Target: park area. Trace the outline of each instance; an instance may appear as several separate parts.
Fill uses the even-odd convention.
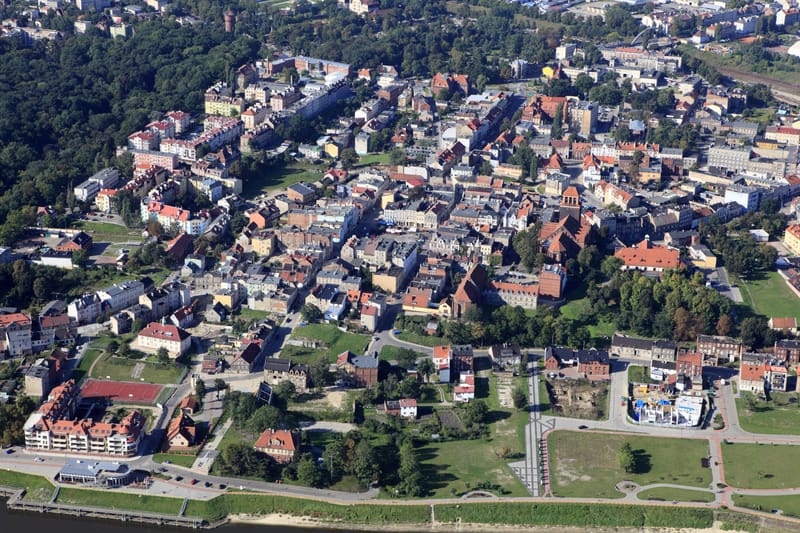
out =
[[[749,393],[744,392],[741,398],[735,399],[740,426],[747,432],[762,434],[796,434],[800,423],[800,405],[796,394],[770,392],[769,401],[759,399]]]
[[[561,430],[550,433],[548,440],[550,452],[550,475],[554,495],[561,497],[583,497],[620,498],[624,495],[614,487],[621,481],[631,481],[641,486],[659,483],[666,483],[692,487],[707,488],[711,482],[711,471],[701,465],[701,460],[709,456],[708,442],[704,440],[650,437],[607,434],[587,431],[579,432]],[[634,472],[625,472],[618,462],[618,451],[626,442],[632,448],[634,459]]]
[[[734,494],[733,501],[736,506],[751,509],[757,511],[769,513],[780,513],[787,516],[800,517],[800,495],[796,494],[788,495],[776,495],[762,496]]]
[[[170,384],[178,382],[184,372],[184,367],[176,365],[174,362],[164,363],[132,359],[106,354],[99,359],[94,365],[91,372],[91,377],[119,381],[127,381],[136,380],[144,383],[165,384]]]
[[[369,341],[367,336],[342,331],[332,324],[310,324],[295,329],[290,338],[292,340],[306,340],[312,343],[317,343],[317,347],[307,346],[296,346],[289,343],[284,347],[281,353],[281,358],[291,358],[299,363],[313,364],[321,360],[334,363],[337,356],[343,352],[350,351],[357,355],[363,355]]]
[[[738,284],[745,302],[749,304],[754,312],[769,317],[793,317],[800,318],[800,300],[787,284],[781,274],[775,271],[756,272],[751,279],[739,279]]]
[[[725,471],[725,480],[729,486],[744,489],[779,489],[800,487],[800,446],[739,443],[723,443],[722,448],[722,454]]]

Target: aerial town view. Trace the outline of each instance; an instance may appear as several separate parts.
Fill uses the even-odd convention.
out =
[[[795,0],[601,0],[143,0],[4,0],[0,13],[0,529],[14,533],[72,523],[70,531],[118,531],[126,523],[148,532],[174,527],[283,532],[304,528],[414,531],[499,530],[800,531],[800,8]]]

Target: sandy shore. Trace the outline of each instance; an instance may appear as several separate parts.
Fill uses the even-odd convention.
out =
[[[476,524],[375,524],[353,524],[341,522],[332,522],[301,516],[275,513],[268,515],[234,515],[229,518],[231,523],[309,528],[321,528],[351,530],[382,530],[399,532],[432,531],[448,532],[453,531],[485,531],[490,530],[494,532],[518,532],[522,531],[534,533],[581,533],[586,532],[588,528],[555,526],[536,526],[532,527],[500,525]],[[593,533],[643,533],[722,533],[721,523],[717,522],[709,529],[646,528],[642,529],[634,528],[590,528]],[[731,531],[727,529],[727,533],[737,533]]]

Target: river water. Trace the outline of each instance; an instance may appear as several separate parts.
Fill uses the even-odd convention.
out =
[[[182,528],[170,528],[151,526],[139,524],[126,524],[114,521],[90,520],[62,515],[21,512],[14,512],[7,509],[5,499],[0,499],[0,532],[5,533],[48,532],[69,533],[162,533],[166,531],[187,533],[193,530]],[[296,528],[281,526],[227,525],[210,531],[222,533],[330,533],[336,530],[313,528]],[[342,533],[341,529],[336,533]]]

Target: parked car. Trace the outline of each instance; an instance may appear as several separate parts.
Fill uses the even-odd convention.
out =
[[[190,482],[191,485],[194,485],[198,483],[198,480],[195,478],[193,478]]]

